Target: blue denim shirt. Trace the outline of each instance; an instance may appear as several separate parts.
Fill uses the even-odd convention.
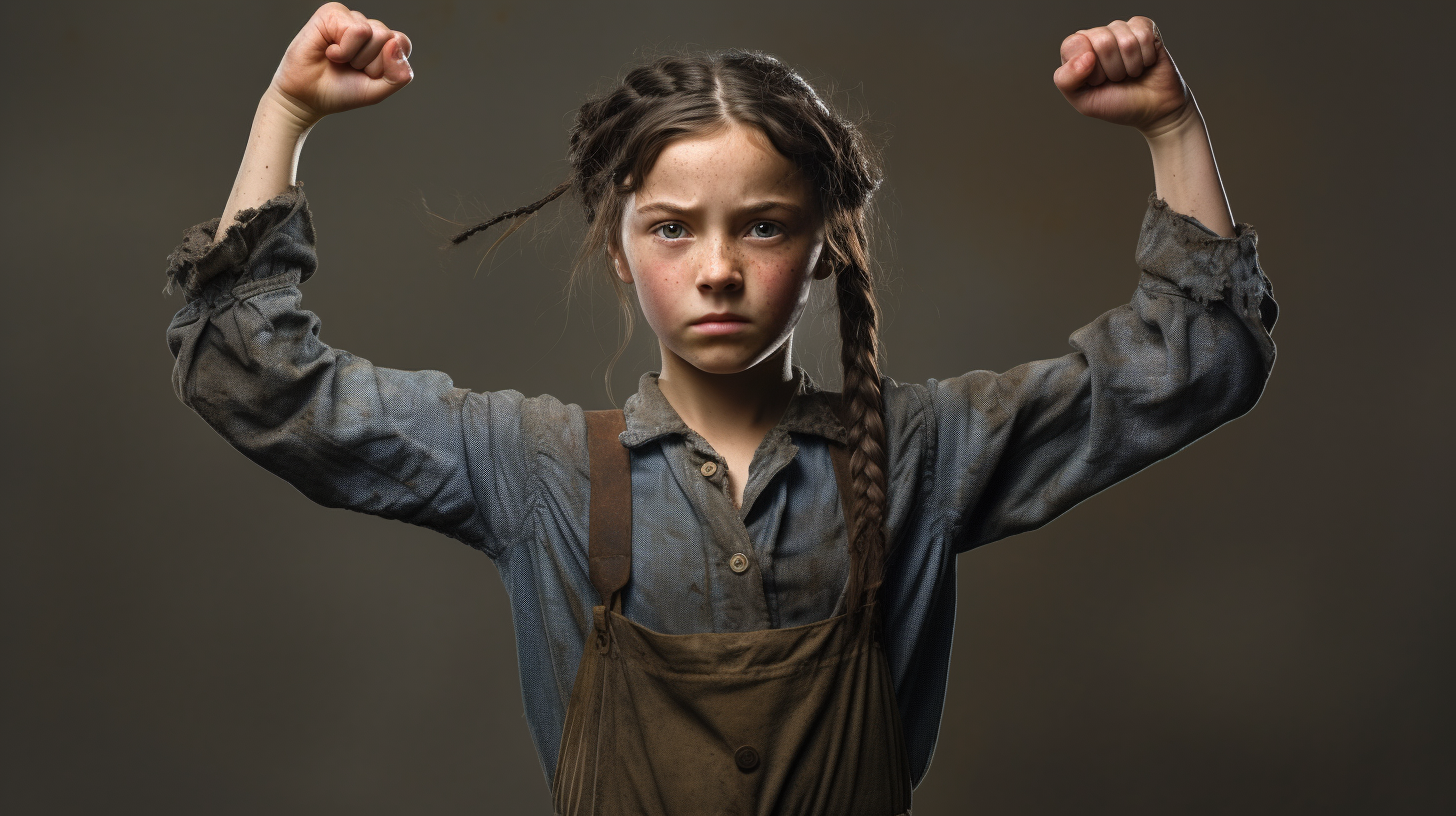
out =
[[[300,185],[251,211],[214,244],[215,220],[191,228],[170,261],[168,289],[180,286],[187,301],[167,329],[176,394],[236,448],[317,502],[428,527],[480,550],[496,563],[511,600],[527,719],[548,780],[553,775],[566,707],[596,600],[587,562],[589,479],[582,408],[545,396],[463,390],[442,372],[389,370],[321,341],[319,317],[300,307],[300,285],[316,273],[315,233]],[[981,371],[911,385],[884,379],[889,462],[888,530],[893,550],[884,589],[886,646],[917,785],[926,770],[936,741],[947,680],[956,599],[955,554],[1045,524],[1068,509],[1251,409],[1259,398],[1276,356],[1270,335],[1278,310],[1256,258],[1256,232],[1244,223],[1226,240],[1151,195],[1136,250],[1142,276],[1130,300],[1070,335],[1073,353],[996,373]],[[846,437],[826,394],[799,371],[799,391],[752,459],[741,510],[732,504],[724,459],[678,417],[649,372],[625,406],[633,495],[633,563],[623,611],[638,623],[665,633],[746,631],[811,623],[835,614],[848,572],[846,536],[827,442]],[[748,556],[750,568],[737,574],[727,564],[736,552]],[[699,469],[708,460],[720,465],[710,477]]]

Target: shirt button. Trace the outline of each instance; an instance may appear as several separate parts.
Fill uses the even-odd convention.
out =
[[[700,473],[705,477],[710,477],[714,476],[718,468],[716,462],[712,461],[707,461],[702,464],[700,468]]]
[[[730,558],[729,565],[733,572],[741,574],[747,570],[749,565],[749,559],[742,553],[736,553]]]
[[[739,769],[744,772],[750,772],[757,768],[760,763],[760,757],[756,749],[750,746],[743,746],[736,751],[734,756],[735,762]]]

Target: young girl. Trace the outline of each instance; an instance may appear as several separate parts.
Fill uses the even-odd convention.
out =
[[[168,276],[188,300],[167,329],[177,395],[238,449],[318,502],[425,526],[480,549],[496,562],[511,597],[527,716],[559,813],[905,813],[933,752],[944,697],[955,603],[954,556],[974,547],[1031,529],[1252,408],[1274,361],[1275,306],[1247,224],[1233,225],[1198,108],[1148,18],[1136,17],[1067,36],[1053,81],[1080,113],[1139,129],[1152,149],[1155,179],[1136,254],[1143,273],[1132,298],[1071,335],[1074,353],[1013,368],[906,385],[881,376],[876,361],[876,314],[865,213],[881,176],[860,135],[787,66],[756,52],[668,58],[630,72],[619,88],[582,106],[570,137],[571,176],[547,198],[502,217],[522,218],[568,190],[580,198],[589,228],[582,254],[632,290],[661,347],[661,371],[645,374],[622,412],[588,412],[550,397],[460,390],[442,372],[387,370],[320,341],[318,317],[299,307],[299,286],[316,272],[313,223],[294,170],[306,132],[325,115],[379,102],[411,81],[408,37],[337,3],[327,4],[294,39],[260,103],[242,166],[221,219],[194,227],[171,258]],[[818,390],[792,361],[792,333],[815,279],[834,283],[842,334],[843,395]]]

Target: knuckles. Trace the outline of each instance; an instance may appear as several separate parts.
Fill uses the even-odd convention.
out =
[[[1065,37],[1061,44],[1059,51],[1063,61],[1068,60],[1082,52],[1084,49],[1079,47],[1083,41],[1088,41],[1084,31],[1079,31]]]
[[[1145,42],[1150,42],[1154,44],[1161,42],[1161,34],[1155,22],[1146,16],[1132,16],[1125,21],[1114,20],[1103,26],[1078,30],[1062,40],[1059,51],[1064,63],[1085,50],[1080,44],[1084,39],[1098,57],[1099,67],[1102,59],[1120,53],[1125,57],[1135,57],[1146,63],[1142,49]]]

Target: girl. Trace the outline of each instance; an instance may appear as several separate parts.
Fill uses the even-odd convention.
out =
[[[335,2],[321,7],[292,43],[260,103],[242,166],[222,217],[189,230],[167,273],[188,300],[167,329],[177,395],[246,455],[318,502],[426,526],[482,550],[496,562],[511,598],[527,717],[559,813],[906,813],[933,751],[947,678],[958,553],[1035,527],[1253,407],[1273,364],[1275,305],[1257,260],[1255,231],[1233,223],[1199,112],[1150,19],[1137,17],[1067,36],[1053,81],[1080,113],[1139,129],[1152,149],[1155,179],[1136,254],[1143,273],[1132,299],[1072,334],[1073,353],[995,374],[986,371],[904,385],[880,375],[865,212],[881,176],[860,135],[787,66],[758,53],[666,58],[630,72],[619,88],[580,107],[570,140],[571,177],[548,197],[461,234],[532,213],[567,190],[580,199],[589,228],[579,264],[604,260],[613,277],[632,290],[659,342],[662,362],[620,412],[588,412],[546,396],[467,392],[438,371],[392,371],[320,342],[317,316],[299,307],[299,286],[316,272],[312,220],[294,171],[306,132],[325,115],[379,102],[411,81],[408,37]],[[791,360],[793,331],[814,280],[834,281],[842,334],[843,395],[820,391]]]

